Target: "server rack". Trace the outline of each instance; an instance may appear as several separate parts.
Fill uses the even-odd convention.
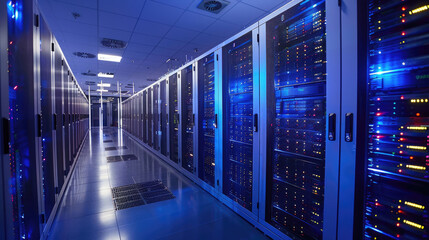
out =
[[[181,128],[181,142],[180,140],[181,148],[181,156],[182,162],[181,164],[183,168],[192,173],[195,173],[196,171],[194,160],[194,127],[195,123],[194,104],[194,66],[191,64],[180,71],[181,95],[181,102],[180,100],[181,108],[181,122],[180,120]]]
[[[199,82],[198,89],[198,97],[199,95],[198,103],[199,107],[198,112],[199,115],[198,120],[198,143],[199,141],[198,150],[198,177],[203,181],[212,187],[215,187],[215,129],[218,123],[218,116],[215,112],[215,56],[214,52],[198,60],[198,78]]]
[[[177,73],[173,73],[169,78],[169,116],[169,146],[170,158],[174,163],[179,163],[179,125],[179,113],[178,90],[178,84]]]
[[[12,210],[12,200],[10,197],[9,184],[10,174],[11,176],[9,161],[9,145],[8,145],[10,137],[8,129],[10,125],[9,109],[8,86],[9,81],[8,74],[8,56],[6,51],[1,51],[0,54],[0,137],[0,204],[0,239],[9,239],[13,238],[13,225],[11,220],[13,215]],[[8,14],[6,1],[0,0],[0,32],[2,33],[0,37],[0,49],[7,49],[9,44],[8,37],[8,22],[9,18]]]
[[[428,239],[429,218],[427,212],[427,204],[429,200],[428,183],[428,127],[429,123],[428,98],[429,86],[427,82],[428,70],[427,62],[428,56],[428,39],[426,27],[428,23],[427,12],[427,3],[416,1],[375,1],[369,0],[360,5],[351,5],[361,10],[349,17],[349,22],[361,30],[350,37],[354,48],[363,55],[356,55],[352,67],[360,74],[355,81],[362,91],[358,96],[362,118],[355,124],[364,123],[358,131],[361,135],[351,135],[352,139],[357,137],[362,144],[357,146],[366,150],[359,154],[356,162],[348,165],[355,178],[340,180],[344,183],[357,185],[356,189],[340,188],[340,208],[346,207],[341,201],[350,201],[350,205],[355,211],[351,214],[345,209],[340,209],[340,213],[345,213],[355,217],[339,218],[340,227],[345,227],[344,231],[339,231],[339,236],[352,236],[356,238],[375,239]],[[340,169],[347,174],[347,170]]]
[[[153,87],[153,100],[152,98],[153,106],[152,104],[153,112],[153,126],[154,144],[154,149],[158,151],[160,150],[160,110],[159,101],[160,89],[159,84],[155,84]]]
[[[70,156],[70,135],[69,102],[69,87],[70,71],[68,66],[67,63],[64,63],[63,68],[63,76],[64,98],[64,112],[63,116],[64,130],[64,136],[65,142],[64,140],[65,156],[64,162],[65,170],[65,176],[67,176],[69,172],[70,168],[71,157]]]
[[[148,124],[147,101],[148,93],[147,95],[147,90],[146,90],[144,91],[143,92],[142,102],[143,106],[143,141],[144,143],[148,143],[148,135],[147,137],[148,131]]]
[[[225,196],[249,211],[257,214],[257,206],[252,203],[257,202],[258,188],[258,176],[253,173],[259,171],[259,141],[258,128],[259,100],[259,86],[258,55],[259,49],[257,41],[258,28],[256,28],[252,31],[248,32],[222,47],[222,79],[223,83],[222,96],[223,140],[223,158],[221,166],[222,172],[222,191]]]
[[[152,94],[153,90],[152,87],[148,89],[148,96],[147,101],[148,107],[147,112],[148,110],[148,145],[152,147],[153,145],[153,127],[152,110]]]
[[[167,126],[167,96],[167,80],[164,80],[160,82],[160,96],[159,100],[160,112],[159,117],[160,115],[160,145],[161,153],[165,156],[167,156]]]
[[[53,113],[54,110],[53,105],[54,96],[53,98],[54,81],[52,79],[52,64],[53,60],[52,35],[46,23],[43,18],[40,18],[40,34],[41,44],[40,50],[41,98],[41,113],[40,117],[41,125],[42,149],[42,162],[41,162],[43,181],[42,183],[44,214],[49,217],[55,204],[56,193],[55,189],[56,183],[56,163],[57,159],[54,157],[55,145],[54,147],[55,134],[54,130]]]
[[[143,94],[140,94],[137,101],[138,101],[139,109],[139,114],[140,112],[139,119],[139,139],[143,141],[143,130],[144,126],[143,124],[144,120],[143,107]]]
[[[334,20],[341,18],[337,1],[312,1],[292,1],[259,22],[260,41],[261,137],[260,189],[259,198],[262,206],[259,210],[259,220],[262,225],[279,236],[286,238],[313,239],[348,239],[346,238],[337,238],[337,221],[340,150],[340,123],[343,119],[341,112],[341,74],[340,48],[340,21]],[[330,16],[330,20],[326,20],[326,16]]]
[[[31,1],[17,1],[7,6],[8,42],[8,54],[9,90],[7,96],[9,96],[10,136],[9,150],[10,154],[9,160],[10,168],[10,190],[12,202],[12,209],[13,237],[39,238],[42,224],[40,217],[42,210],[41,202],[40,153],[40,147],[39,122],[40,105],[36,101],[41,98],[38,94],[40,80],[33,70],[35,66],[39,66],[38,57],[41,52],[38,48],[39,30],[35,25],[34,15],[38,13]],[[28,57],[29,54],[35,58]]]
[[[64,183],[64,178],[65,166],[64,161],[65,157],[64,152],[65,154],[64,145],[64,134],[63,127],[64,123],[63,114],[63,81],[62,66],[63,64],[62,53],[57,42],[54,41],[55,63],[55,113],[54,118],[56,121],[56,142],[57,162],[57,166],[58,182],[57,186],[60,190]]]

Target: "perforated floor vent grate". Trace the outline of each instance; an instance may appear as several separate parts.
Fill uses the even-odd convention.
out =
[[[115,209],[118,210],[134,207],[157,202],[163,201],[176,198],[160,180],[155,180],[157,181],[152,181],[143,183],[139,183],[117,187],[111,188],[113,200],[115,205]]]
[[[106,151],[121,150],[129,149],[125,146],[120,146],[118,147],[106,147],[105,150]]]
[[[107,157],[106,156],[107,160],[108,163],[115,162],[123,161],[138,160],[137,156],[136,156],[132,154],[127,154],[125,155],[111,156]]]

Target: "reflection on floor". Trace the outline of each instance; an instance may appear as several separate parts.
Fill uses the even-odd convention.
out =
[[[100,239],[106,240],[115,239],[205,239],[235,239],[267,239],[262,233],[181,174],[132,140],[119,130],[112,128],[101,131],[97,129],[92,129],[84,145],[68,190],[61,205],[57,216],[51,229],[48,239],[89,239],[93,240]],[[137,183],[149,182],[159,179],[175,197],[170,199],[115,211],[111,188]],[[136,155],[138,160],[124,160],[107,163],[107,156]],[[117,150],[106,151],[105,147],[111,149],[117,146]]]

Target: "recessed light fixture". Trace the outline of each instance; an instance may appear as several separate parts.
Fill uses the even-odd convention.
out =
[[[122,57],[120,56],[111,55],[105,54],[98,54],[98,60],[105,61],[117,62],[121,62]]]
[[[110,78],[114,78],[114,74],[112,73],[104,73],[100,72],[99,74],[98,72],[98,77]]]
[[[108,92],[108,90],[104,89],[97,89],[97,91],[102,92]]]
[[[109,83],[101,83],[100,85],[100,83],[96,85],[99,87],[111,87],[111,84]]]

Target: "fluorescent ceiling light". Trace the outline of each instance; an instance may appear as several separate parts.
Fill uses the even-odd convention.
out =
[[[122,57],[120,56],[111,55],[105,54],[98,54],[98,60],[105,61],[117,62],[121,62]]]
[[[98,77],[110,78],[114,78],[114,74],[112,73],[104,73],[100,72],[99,74],[98,72]]]
[[[96,85],[99,87],[111,87],[111,84],[109,83],[101,83],[100,85],[100,83]]]
[[[108,92],[108,90],[104,89],[97,89],[97,91],[102,92]]]

